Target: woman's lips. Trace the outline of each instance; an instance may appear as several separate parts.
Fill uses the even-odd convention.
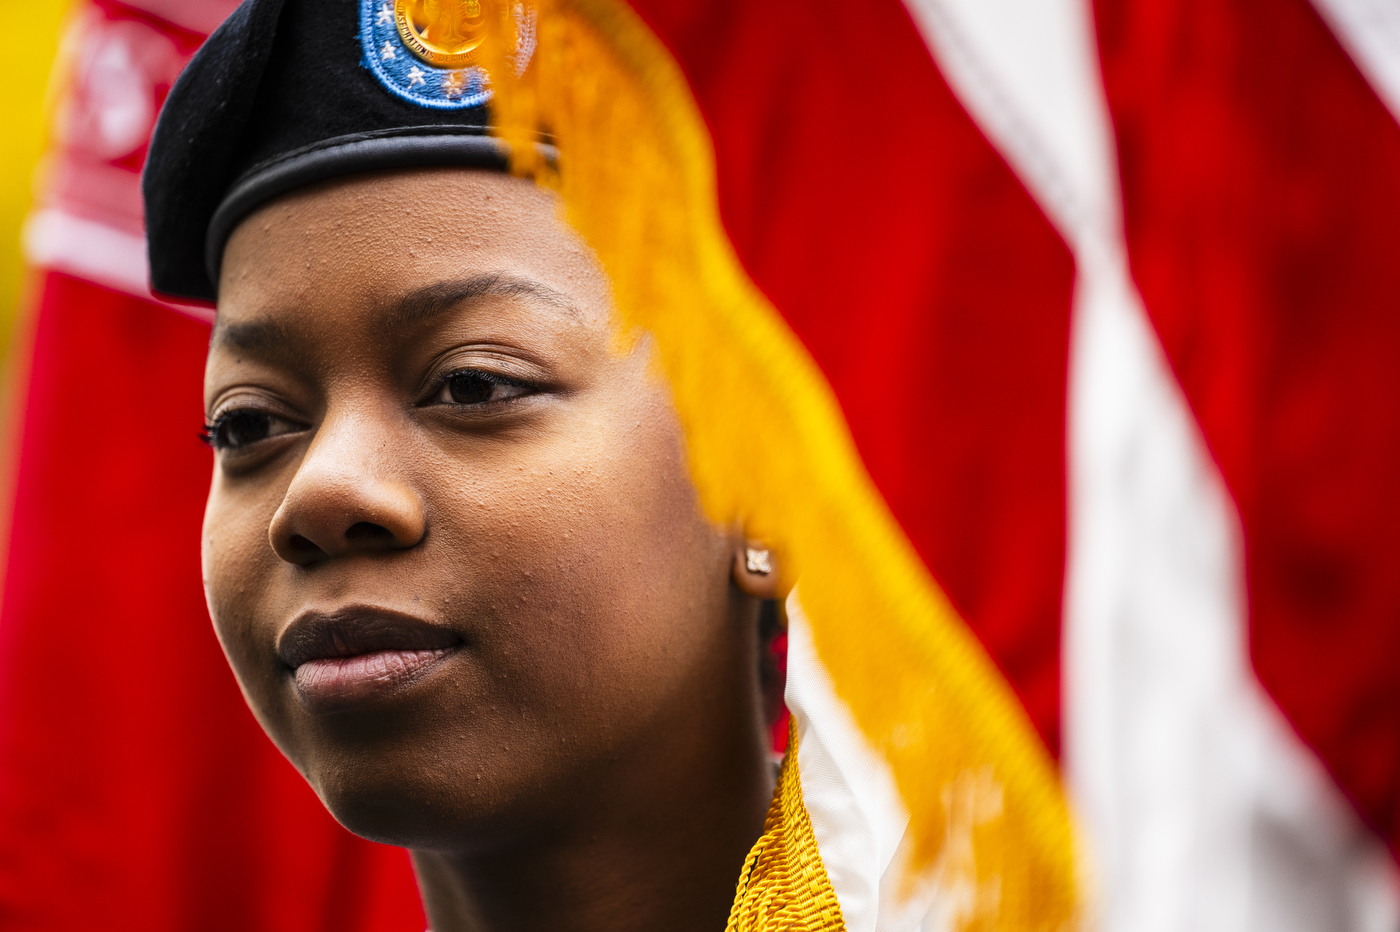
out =
[[[315,712],[341,711],[389,697],[426,675],[461,646],[461,640],[454,632],[418,619],[380,610],[356,608],[327,612],[308,612],[298,616],[279,638],[277,653],[283,664],[294,673],[295,688],[303,703]]]
[[[345,658],[330,658],[307,661],[295,669],[296,688],[303,701],[317,711],[330,711],[364,703],[391,694],[420,677],[453,651],[449,649],[433,650],[386,650]]]

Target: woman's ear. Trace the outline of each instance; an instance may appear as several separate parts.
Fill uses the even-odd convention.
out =
[[[735,585],[748,596],[761,600],[778,598],[779,575],[776,559],[771,550],[761,542],[752,540],[742,540],[734,553],[732,576]]]

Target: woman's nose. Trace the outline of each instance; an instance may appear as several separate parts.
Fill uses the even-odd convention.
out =
[[[328,419],[319,429],[270,524],[269,537],[274,551],[285,561],[302,566],[352,554],[407,549],[422,541],[426,528],[421,498],[403,479],[392,458],[382,454],[399,446],[385,441],[378,430],[363,421],[346,418],[334,423]]]

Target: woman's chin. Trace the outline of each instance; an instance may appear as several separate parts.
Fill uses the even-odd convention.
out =
[[[518,834],[539,808],[528,804],[528,794],[523,787],[540,781],[515,778],[524,775],[500,774],[444,766],[440,757],[436,765],[405,763],[399,756],[387,755],[375,761],[364,761],[348,766],[343,760],[327,767],[311,767],[308,774],[313,787],[330,814],[349,831],[370,841],[413,849],[456,850],[479,843],[487,846],[497,836]]]
[[[444,819],[436,807],[410,805],[402,798],[387,794],[383,796],[362,795],[330,798],[322,796],[322,801],[333,817],[346,829],[356,835],[377,843],[412,849],[440,850],[457,848],[475,833],[455,825],[455,820]]]

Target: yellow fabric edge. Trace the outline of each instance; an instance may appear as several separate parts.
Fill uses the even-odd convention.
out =
[[[817,653],[869,742],[886,757],[911,818],[910,889],[919,878],[975,891],[959,918],[961,928],[1060,929],[1077,924],[1073,835],[1056,769],[1015,696],[979,643],[952,610],[875,489],[857,453],[831,389],[802,344],[744,273],[719,218],[713,152],[705,124],[679,66],[631,8],[617,0],[540,0],[534,63],[519,81],[504,58],[487,65],[496,81],[496,121],[505,139],[524,144],[543,128],[556,138],[561,154],[557,178],[568,219],[593,247],[613,283],[623,331],[653,336],[686,434],[693,477],[708,515],[718,523],[742,522],[748,534],[772,542],[790,583],[799,575]],[[950,811],[969,780],[993,787],[999,796],[998,813],[972,826],[970,844],[950,845]],[[517,172],[544,175],[531,146],[516,144]]]

